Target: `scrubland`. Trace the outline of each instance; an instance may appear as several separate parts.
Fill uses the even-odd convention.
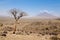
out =
[[[23,19],[19,20],[17,24],[16,32],[17,33],[13,34],[14,26],[15,24],[14,19],[10,20],[12,19],[8,20],[9,19],[5,20],[1,20],[0,18],[0,40],[52,40],[51,37],[55,36],[59,39],[57,40],[60,40],[60,20],[48,20],[34,19]],[[2,36],[2,35],[4,31],[8,32],[6,34],[6,36]]]

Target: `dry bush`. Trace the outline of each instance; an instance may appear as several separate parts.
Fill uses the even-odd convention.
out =
[[[0,24],[1,28],[3,25],[1,22]]]
[[[0,36],[6,36],[7,32],[8,31],[0,31]]]
[[[10,27],[3,27],[2,30],[5,31],[3,30],[8,31],[13,31],[14,28]]]
[[[60,38],[56,36],[54,36],[49,39],[53,40],[60,40]]]

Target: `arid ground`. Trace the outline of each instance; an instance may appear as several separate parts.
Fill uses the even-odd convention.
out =
[[[34,19],[20,19],[17,24],[16,33],[14,35],[13,32],[15,23],[14,19],[4,18],[0,18],[0,40],[54,40],[50,38],[57,36],[55,37],[59,38],[57,39],[60,40],[60,20],[54,20],[56,19],[52,20],[48,20]],[[4,37],[3,33],[4,34],[4,30],[6,34]]]

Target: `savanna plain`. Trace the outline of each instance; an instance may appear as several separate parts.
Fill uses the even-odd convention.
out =
[[[15,34],[13,34],[13,32],[15,24],[15,20],[12,18],[13,19],[9,18],[0,18],[0,40],[60,40],[60,20],[58,19],[48,20],[34,19],[23,19],[25,18],[20,19],[16,25],[17,25]]]

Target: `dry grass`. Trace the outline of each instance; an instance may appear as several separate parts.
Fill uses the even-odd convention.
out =
[[[17,29],[16,34],[12,34],[14,26],[14,20],[0,20],[0,30],[0,34],[3,34],[1,32],[6,31],[8,32],[7,36],[5,37],[0,36],[0,40],[50,40],[50,38],[53,34],[60,34],[60,20],[42,20],[38,19],[34,20],[30,19],[32,20],[28,19],[22,19],[18,22],[17,27]],[[50,35],[51,33],[52,35]],[[59,36],[58,35],[58,37],[59,37]]]

